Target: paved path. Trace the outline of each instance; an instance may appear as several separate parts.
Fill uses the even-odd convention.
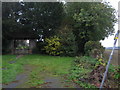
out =
[[[77,88],[79,87],[75,84],[71,82],[66,82],[64,77],[60,76],[62,77],[58,76],[52,76],[54,75],[45,74],[48,72],[44,73],[46,72],[41,73],[43,72],[40,73],[46,77],[43,79],[45,83],[39,85],[35,87],[30,87],[25,85],[24,83],[28,81],[28,77],[30,73],[32,70],[32,69],[37,68],[35,66],[27,65],[25,65],[24,68],[25,71],[22,73],[18,75],[17,74],[16,80],[8,84],[2,84],[2,87],[5,88],[23,88],[27,87],[28,88]]]

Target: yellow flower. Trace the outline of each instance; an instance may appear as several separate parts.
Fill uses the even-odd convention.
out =
[[[103,63],[102,65],[105,66],[107,64]]]
[[[97,60],[100,61],[102,61],[102,59]]]

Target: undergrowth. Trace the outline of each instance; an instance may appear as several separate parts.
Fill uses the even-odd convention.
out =
[[[90,74],[96,67],[96,66],[101,65],[107,65],[107,62],[106,62],[101,59],[96,59],[91,57],[85,56],[81,56],[83,57],[76,57],[74,61],[73,62],[70,72],[70,74],[69,78],[73,80],[73,81],[79,85],[84,88],[97,88],[95,85],[91,84],[89,80]],[[106,85],[107,84],[111,84],[107,82],[111,81],[109,82],[115,82],[116,84],[117,86],[117,84],[120,85],[120,83],[118,82],[117,82],[120,78],[120,72],[119,74],[120,66],[115,66],[110,64],[110,66],[108,72],[108,76]],[[115,86],[110,86],[113,87]]]
[[[73,80],[73,81],[79,85],[81,86],[79,87],[88,88],[94,88],[96,87],[90,84],[91,83],[81,81],[80,79],[87,78],[89,77],[89,74],[93,69],[97,61],[96,60],[96,59],[86,56],[82,56],[84,57],[76,57],[76,58],[73,63],[73,65],[70,71],[70,75],[69,78]]]

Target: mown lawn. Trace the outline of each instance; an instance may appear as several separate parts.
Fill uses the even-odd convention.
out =
[[[33,65],[34,66],[33,70],[29,74],[29,79],[27,83],[32,86],[32,85],[34,86],[38,84],[43,83],[42,80],[42,79],[44,75],[40,74],[43,72],[50,73],[48,74],[55,75],[63,75],[68,74],[71,67],[71,64],[74,59],[74,57],[63,57],[55,56],[39,55],[25,55],[17,59],[16,60],[16,55],[3,55],[2,58],[2,70],[3,68],[2,72],[3,76],[2,74],[2,82],[4,83],[8,83],[15,80],[16,76],[21,73],[26,71],[24,71],[24,66],[27,65],[31,65],[31,70]]]

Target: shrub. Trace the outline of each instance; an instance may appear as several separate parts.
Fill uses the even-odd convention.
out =
[[[88,41],[85,45],[84,49],[85,47],[85,54],[89,56],[93,56],[96,57],[96,55],[99,55],[103,53],[104,52],[104,48],[99,41]]]
[[[61,51],[60,50],[61,46],[60,39],[56,36],[52,36],[54,37],[46,38],[45,41],[47,44],[48,45],[44,46],[44,49],[46,52],[47,53],[50,55],[59,55],[63,52]]]
[[[63,51],[62,55],[65,56],[75,56],[76,54],[77,49],[76,46],[75,37],[73,33],[71,27],[70,29],[67,25],[63,27],[59,30],[58,35],[59,36],[61,40],[60,40],[62,44],[61,50]]]
[[[44,44],[46,43],[42,41],[38,41],[36,44],[36,46],[38,50],[39,53],[41,54],[45,54],[47,52],[43,49],[46,44]]]

